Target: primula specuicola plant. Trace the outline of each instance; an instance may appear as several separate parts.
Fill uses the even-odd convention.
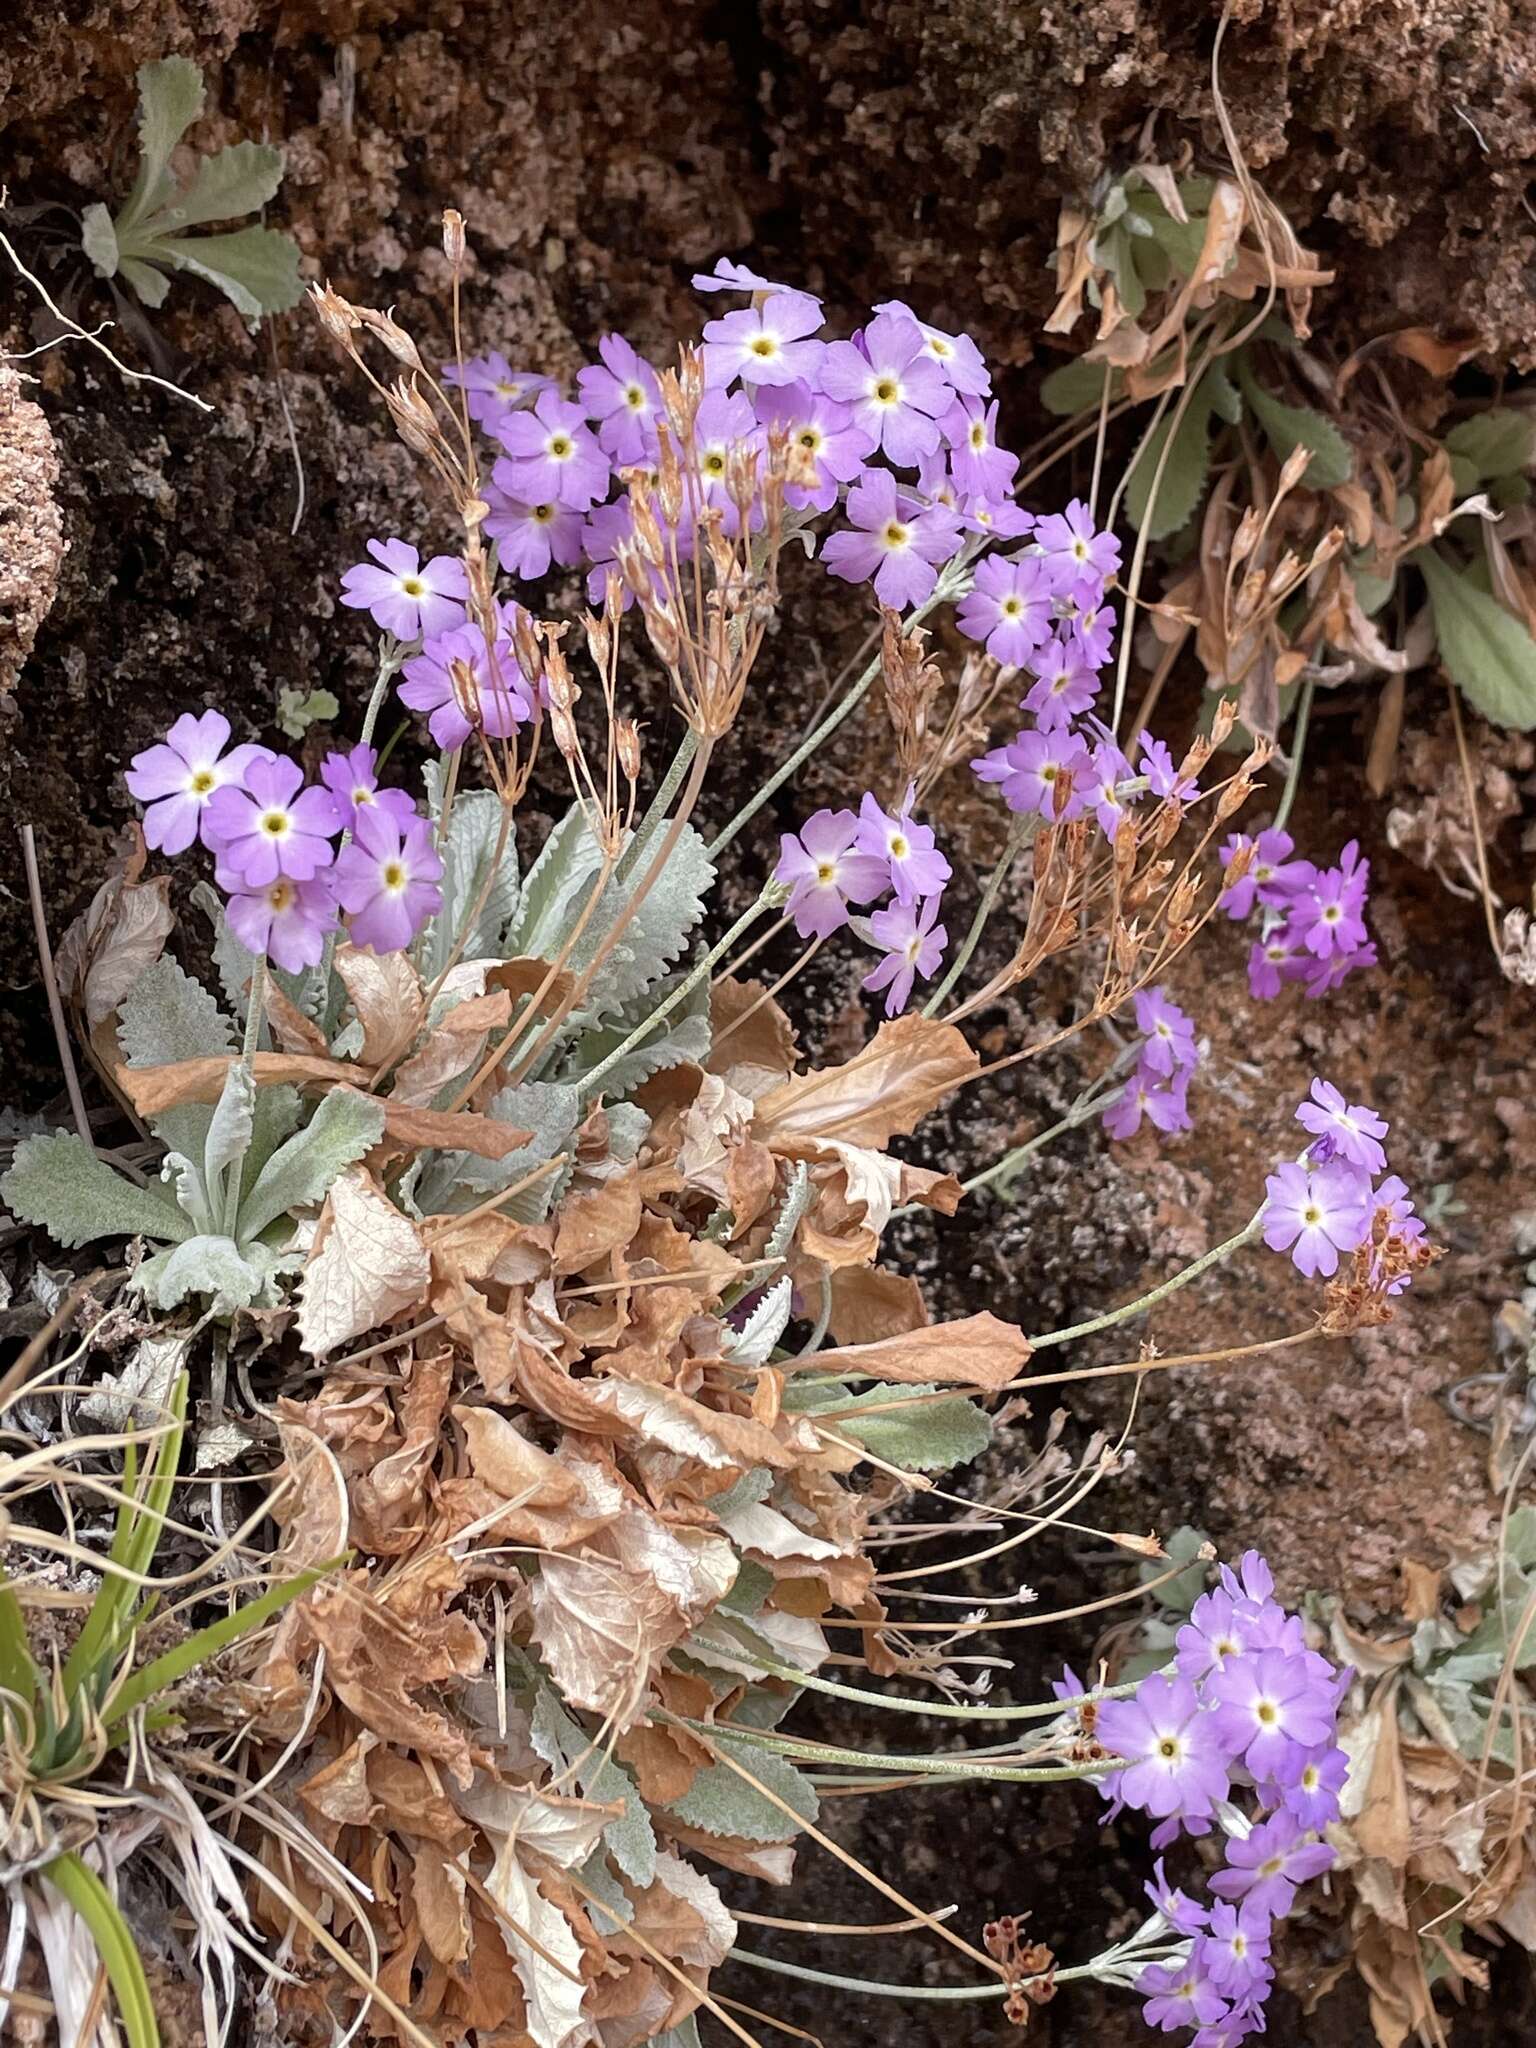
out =
[[[1175,1669],[1128,1688],[1066,1680],[1040,1705],[986,1706],[962,1655],[979,1624],[905,1617],[906,1581],[952,1565],[879,1570],[865,1540],[874,1513],[986,1444],[988,1397],[1019,1384],[1030,1356],[1128,1320],[1258,1236],[1331,1284],[1303,1335],[1380,1321],[1427,1251],[1400,1181],[1383,1179],[1382,1121],[1320,1080],[1299,1112],[1306,1142],[1238,1233],[1141,1300],[1032,1337],[984,1312],[934,1327],[914,1283],[875,1263],[898,1207],[954,1212],[966,1191],[1015,1177],[1049,1138],[1100,1113],[1111,1136],[1185,1129],[1202,1047],[1164,979],[1215,911],[1261,918],[1265,976],[1315,992],[1369,960],[1363,863],[1316,868],[1277,827],[1216,846],[1267,758],[1205,780],[1229,719],[1181,755],[1145,731],[1123,744],[1094,710],[1114,634],[1119,546],[1082,500],[1039,517],[1022,507],[978,348],[888,302],[850,339],[829,339],[820,301],[724,261],[697,288],[735,301],[663,372],[611,335],[571,395],[493,354],[432,373],[394,319],[317,290],[316,311],[447,497],[459,539],[441,554],[387,535],[341,577],[341,600],[380,629],[377,681],[356,739],[307,783],[298,762],[232,739],[219,710],[184,717],[129,770],[150,850],[212,855],[218,997],[170,960],[164,883],[115,876],[67,947],[70,993],[102,1074],[166,1146],[160,1182],[135,1186],[70,1133],[25,1140],[3,1185],[11,1207],[70,1245],[133,1235],[149,1245],[127,1285],[166,1314],[195,1302],[229,1349],[295,1348],[316,1362],[275,1410],[290,1489],[274,1509],[292,1569],[355,1556],[288,1611],[239,1693],[251,1770],[279,1769],[320,1843],[253,1803],[316,1893],[394,1899],[345,1918],[344,1972],[301,1917],[263,1902],[285,1956],[328,1969],[330,2011],[376,2031],[512,2029],[549,2048],[615,2038],[689,2044],[698,2006],[740,2035],[709,1981],[725,1957],[816,1978],[751,1950],[698,1858],[785,1882],[796,1836],[819,1833],[817,1780],[933,1774],[1017,1782],[1084,1777],[1173,1836],[1220,1827],[1230,1844],[1210,1909],[1159,1886],[1144,1926],[1071,1968],[999,1931],[981,1948],[872,1877],[980,1972],[972,1993],[1023,2011],[1075,1976],[1141,1986],[1158,2025],[1186,2021],[1217,2048],[1259,2025],[1273,1923],[1330,1854],[1319,1840],[1339,1786],[1335,1677],[1251,1557],[1197,1608]],[[752,682],[791,542],[876,611],[868,657],[816,727],[728,819],[711,818],[711,772]],[[1060,1124],[961,1183],[889,1149],[953,1091],[1119,1015],[1133,1030]],[[716,938],[700,935],[722,856],[880,681],[893,737],[889,783],[783,831],[769,881]],[[1036,1724],[1025,1745],[912,1757],[806,1742],[778,1725],[801,1689],[903,1713]],[[786,991],[819,948],[853,941],[882,1020],[852,1057],[805,1069]],[[939,778],[968,764],[1007,812],[1004,848],[963,931],[945,906],[953,870],[929,815]],[[1053,959],[1077,968],[1078,1015],[982,1061],[964,1031]],[[624,644],[638,622],[686,729],[651,790]],[[392,692],[440,749],[419,798],[388,778],[375,727]],[[546,745],[569,776],[573,805],[539,845],[518,808]],[[589,605],[574,627],[538,616],[529,587],[554,567],[584,571]],[[921,627],[948,608],[977,651],[947,681]],[[856,1646],[870,1669],[936,1690],[886,1696],[823,1675]],[[1064,1512],[1061,1494],[1002,1509],[1005,1554]],[[771,985],[744,977],[760,945],[800,949]],[[982,937],[1007,906],[1001,965],[971,973]],[[456,337],[463,226],[448,217]]]

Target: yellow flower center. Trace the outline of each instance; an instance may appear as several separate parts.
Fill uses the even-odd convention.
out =
[[[1012,618],[1020,616],[1023,608],[1021,600],[1016,596],[1012,596],[1004,600],[1001,608],[1005,616]]]
[[[626,388],[625,397],[625,402],[632,411],[641,411],[645,409],[646,401],[644,389],[638,384],[632,384]]]
[[[280,880],[269,888],[266,894],[269,907],[274,913],[281,913],[287,910],[293,902],[295,893],[291,884]]]
[[[205,768],[196,771],[191,778],[189,785],[190,792],[197,795],[205,795],[216,786],[216,778],[211,770]]]
[[[969,436],[970,445],[973,450],[978,451],[984,447],[986,438],[984,426],[979,421],[971,425]]]
[[[1173,1738],[1164,1736],[1158,1744],[1158,1754],[1166,1760],[1172,1761],[1177,1758],[1180,1752],[1178,1742]]]
[[[554,516],[554,506],[547,504],[541,504],[531,508],[531,516],[535,523],[544,524],[550,523]]]
[[[818,882],[823,885],[827,885],[833,882],[836,870],[834,863],[825,860],[818,863],[816,872]]]
[[[401,579],[400,587],[403,594],[413,598],[418,598],[426,594],[426,585],[418,576],[408,575]]]
[[[404,886],[406,879],[406,871],[400,863],[392,861],[386,863],[381,872],[384,887],[392,891],[397,891]]]
[[[715,450],[707,453],[701,465],[705,473],[713,477],[718,477],[724,474],[726,466],[725,456],[722,451]]]
[[[874,386],[874,395],[877,401],[883,405],[895,404],[899,396],[899,385],[895,379],[888,376],[879,379]]]
[[[909,538],[909,531],[905,525],[896,521],[891,521],[885,527],[883,537],[887,546],[894,549],[907,546]]]
[[[909,844],[903,834],[897,833],[891,836],[889,843],[889,854],[892,859],[901,860],[906,859],[910,851]]]
[[[573,443],[567,435],[555,434],[548,443],[548,454],[556,460],[567,460],[573,452]]]
[[[261,829],[269,836],[275,838],[284,836],[288,831],[290,821],[286,812],[279,810],[273,810],[266,813],[261,820]]]
[[[819,431],[809,427],[802,430],[798,437],[799,444],[802,448],[813,451],[820,447],[821,437]]]
[[[772,336],[765,334],[759,334],[751,343],[751,353],[760,358],[770,358],[777,352],[777,344]]]

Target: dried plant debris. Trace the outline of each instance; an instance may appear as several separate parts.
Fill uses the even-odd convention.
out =
[[[1083,356],[1046,377],[1041,393],[1050,409],[1086,422],[1156,401],[1125,483],[1126,516],[1168,564],[1153,627],[1166,646],[1180,646],[1191,630],[1212,693],[1237,692],[1240,722],[1251,731],[1276,736],[1293,717],[1301,689],[1364,680],[1382,700],[1369,773],[1379,792],[1392,774],[1405,675],[1437,661],[1474,709],[1495,724],[1521,732],[1536,726],[1536,566],[1530,498],[1536,419],[1524,396],[1469,408],[1443,388],[1466,352],[1439,350],[1421,329],[1397,333],[1336,362],[1308,344],[1312,293],[1331,282],[1246,172],[1214,179],[1150,161],[1103,185],[1092,209],[1063,208],[1058,263],[1061,298],[1047,331],[1072,334],[1091,306],[1100,318]],[[1409,406],[1392,369],[1407,362],[1442,387],[1434,404]]]
[[[81,1266],[0,1386],[0,1411],[19,1446],[7,1528],[26,1562],[0,1599],[7,1811],[25,1892],[4,1967],[40,1952],[56,2010],[83,2041],[156,2048],[149,1970],[196,1955],[208,2039],[229,2037],[238,1972],[254,1976],[273,2038],[692,2048],[700,2010],[750,2041],[711,1977],[742,1946],[726,1894],[737,1874],[788,1885],[805,1841],[847,1858],[817,1819],[826,1786],[941,1774],[1022,1785],[1085,1780],[1171,1834],[1221,1829],[1228,1865],[1204,1919],[1169,1898],[1073,1971],[1142,1993],[1153,2021],[1261,2025],[1271,1939],[1301,1880],[1329,1865],[1339,1681],[1252,1554],[1211,1593],[1244,1639],[1112,1691],[1065,1677],[1046,1701],[992,1704],[977,1634],[1039,1625],[912,1595],[947,1566],[891,1564],[909,1500],[943,1498],[997,1558],[1070,1516],[1122,1455],[1103,1435],[1070,1454],[1063,1421],[996,1502],[949,1495],[933,1476],[978,1455],[1042,1384],[1041,1353],[1127,1321],[1259,1239],[1317,1287],[1295,1341],[1382,1324],[1435,1250],[1385,1152],[1386,1120],[1319,1077],[1252,1216],[1156,1289],[1067,1329],[1026,1333],[983,1309],[936,1325],[915,1279],[880,1263],[892,1218],[1018,1178],[1045,1143],[1096,1118],[1112,1139],[1188,1129],[1201,1044],[1164,982],[1217,913],[1263,915],[1262,974],[1317,995],[1374,962],[1358,848],[1320,869],[1279,830],[1216,841],[1255,789],[1269,741],[1222,769],[1233,704],[1179,749],[1143,730],[1123,750],[1092,707],[1111,659],[1120,544],[1083,501],[1038,520],[1020,507],[980,352],[890,302],[854,340],[820,340],[821,304],[725,259],[698,287],[744,298],[659,372],[612,336],[569,398],[492,356],[433,372],[394,316],[317,289],[313,310],[439,488],[458,546],[435,557],[388,535],[342,577],[342,601],[379,628],[377,677],[355,745],[310,763],[233,739],[223,712],[186,713],[127,772],[144,817],[50,963],[61,1009],[119,1126],[13,1131],[0,1196]],[[868,597],[869,646],[822,719],[731,818],[707,828],[712,768],[748,697],[791,541]],[[962,1180],[908,1143],[957,1092],[1072,1039],[1096,1069],[1066,1118]],[[724,911],[721,855],[880,683],[892,732],[890,779],[784,833],[748,906]],[[805,1741],[784,1724],[801,1692],[1010,1729],[1001,1743],[914,1754]],[[887,1900],[954,1950],[1018,2025],[1067,1978],[1003,1920],[978,1941],[856,1864]],[[964,933],[939,921],[954,867],[925,816],[940,778],[967,766],[1007,820]],[[817,1065],[802,1052],[795,978],[828,941],[870,949],[861,985],[880,1003]],[[392,695],[441,749],[417,795],[389,781],[374,732]],[[123,1905],[128,1880],[174,1897],[174,1944],[144,1958]],[[511,592],[581,560],[590,609],[549,620]],[[1191,1553],[1114,1532],[1102,1540],[1188,1589]],[[978,650],[948,678],[922,621],[947,607]],[[552,825],[526,801],[542,746],[571,789]],[[191,888],[201,978],[171,871],[202,846],[216,877]],[[669,764],[646,761],[661,690],[684,732]],[[638,627],[665,682],[637,684],[626,655]],[[1050,965],[1073,996],[1030,1010],[1029,983]],[[465,228],[447,215],[442,260],[459,279]],[[1017,692],[1029,725],[987,749]],[[1279,1843],[1285,1883],[1266,1878],[1252,1844]],[[1147,1339],[1114,1372],[1163,1365]],[[1144,1598],[1133,1576],[1093,1608]]]

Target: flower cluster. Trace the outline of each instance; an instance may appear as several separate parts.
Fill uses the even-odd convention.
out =
[[[1354,1257],[1364,1289],[1380,1296],[1398,1295],[1409,1286],[1413,1271],[1431,1256],[1423,1220],[1417,1217],[1405,1183],[1396,1175],[1385,1175],[1386,1155],[1381,1142],[1389,1123],[1364,1104],[1349,1104],[1335,1085],[1314,1077],[1308,1099],[1296,1109],[1296,1118],[1312,1136],[1302,1160],[1281,1163],[1267,1178],[1263,1236],[1270,1249],[1287,1251],[1303,1276],[1331,1278],[1338,1270],[1341,1255]]]
[[[972,338],[926,325],[901,301],[886,301],[850,340],[826,338],[821,300],[724,260],[693,281],[701,293],[748,293],[752,303],[705,323],[701,359],[704,390],[693,422],[700,490],[728,536],[762,522],[749,471],[772,437],[782,437],[793,458],[786,502],[799,515],[825,514],[841,502],[848,524],[826,538],[821,556],[832,575],[873,585],[880,602],[898,609],[926,600],[965,533],[1016,537],[1033,525],[1010,496],[1019,459],[998,446],[989,372]],[[569,400],[546,378],[514,370],[496,353],[445,369],[445,380],[462,388],[468,411],[501,448],[486,493],[485,533],[498,543],[500,565],[522,579],[585,563],[592,602],[600,604],[620,546],[634,532],[629,483],[636,470],[658,480],[667,412],[658,371],[622,336],[607,335]],[[667,522],[658,499],[654,507],[670,548],[687,560],[696,544],[696,505],[679,521]]]
[[[1249,987],[1256,998],[1273,998],[1285,983],[1301,982],[1309,996],[1320,996],[1339,986],[1352,972],[1377,965],[1377,953],[1365,924],[1370,862],[1361,859],[1357,841],[1347,843],[1336,866],[1324,870],[1296,855],[1292,837],[1282,829],[1271,828],[1253,837],[1235,833],[1220,850],[1223,863],[1228,869],[1240,849],[1250,854],[1246,871],[1223,893],[1222,906],[1233,921],[1245,921],[1257,906],[1263,911],[1261,935],[1252,946],[1248,964]]]
[[[819,942],[849,923],[885,954],[862,983],[870,991],[886,990],[886,1015],[896,1016],[909,1003],[916,977],[931,978],[942,961],[948,933],[937,921],[943,890],[952,873],[951,864],[937,846],[932,828],[914,820],[915,789],[909,785],[896,812],[888,812],[869,791],[862,796],[859,812],[825,809],[808,818],[798,834],[784,834],[774,880],[789,891],[785,907],[801,938]],[[851,917],[850,905],[884,904],[865,919]]]
[[[1191,1128],[1186,1102],[1188,1082],[1201,1057],[1191,1017],[1169,999],[1164,988],[1157,986],[1138,991],[1133,1000],[1137,1028],[1144,1035],[1134,1072],[1105,1110],[1102,1121],[1112,1137],[1124,1140],[1135,1134],[1144,1118],[1163,1134]]]
[[[1228,2048],[1264,2027],[1263,2007],[1274,1978],[1270,1958],[1273,1924],[1291,1911],[1299,1884],[1331,1868],[1335,1853],[1319,1835],[1337,1817],[1348,1761],[1335,1741],[1336,1717],[1349,1677],[1307,1646],[1302,1622],[1275,1601],[1271,1571],[1257,1552],[1248,1552],[1237,1573],[1223,1566],[1218,1586],[1198,1600],[1178,1634],[1174,1667],[1143,1679],[1132,1698],[1099,1702],[1095,1727],[1101,1745],[1125,1763],[1103,1786],[1114,1811],[1133,1807],[1156,1819],[1153,1847],[1164,1848],[1182,1832],[1201,1835],[1219,1823],[1227,1837],[1224,1865],[1210,1881],[1215,1900],[1208,1906],[1169,1885],[1160,1859],[1149,1893],[1155,1913],[1177,1941],[1165,1960],[1148,1964],[1138,1979],[1149,2023],[1165,2031],[1192,2026],[1198,2048]]]
[[[218,885],[226,892],[229,927],[248,949],[293,972],[319,963],[327,941],[343,920],[354,945],[381,953],[403,949],[441,905],[441,863],[428,825],[403,791],[378,787],[376,754],[368,745],[330,754],[322,765],[320,785],[305,786],[297,763],[257,744],[228,748],[231,726],[221,713],[178,717],[163,741],[135,756],[125,778],[130,792],[145,805],[144,832],[149,847],[175,855],[199,841],[215,855]]]

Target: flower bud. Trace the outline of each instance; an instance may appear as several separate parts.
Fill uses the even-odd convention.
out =
[[[443,213],[443,251],[448,262],[456,270],[462,266],[466,252],[466,238],[464,218],[456,209],[448,208]]]

